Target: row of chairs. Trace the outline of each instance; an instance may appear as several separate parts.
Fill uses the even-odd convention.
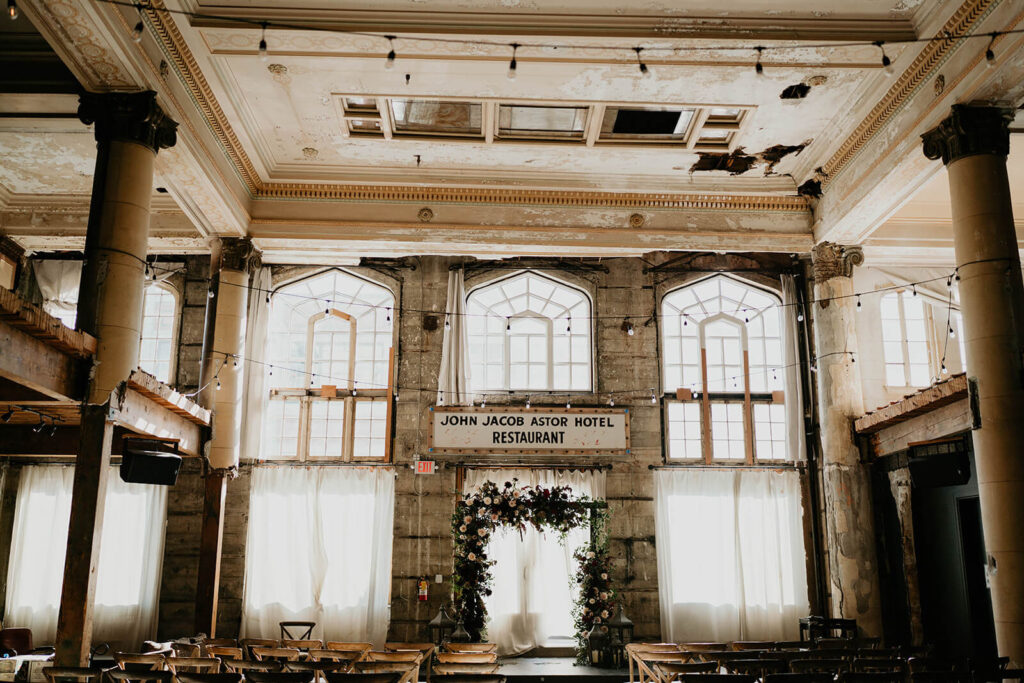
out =
[[[220,673],[175,673],[171,671],[129,671],[115,667],[110,669],[66,667],[50,667],[42,670],[49,683],[315,683],[317,676],[321,675],[326,683],[400,683],[406,678],[402,672],[380,673],[356,673],[300,671],[276,672],[249,670],[245,673],[234,672]],[[436,677],[434,683],[506,683],[505,676],[482,674],[461,674]]]

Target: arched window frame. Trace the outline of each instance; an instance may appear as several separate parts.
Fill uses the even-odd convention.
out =
[[[933,378],[939,374],[936,353],[938,345],[935,335],[935,323],[932,313],[932,305],[928,305],[921,295],[916,296],[905,288],[883,294],[880,298],[879,304],[882,333],[883,360],[886,386],[895,389],[922,388],[930,385]],[[917,339],[911,339],[910,324],[915,321],[907,314],[907,301],[921,308],[920,326],[923,334],[919,334]],[[887,318],[885,312],[889,301],[895,301],[896,318]],[[898,321],[899,332],[894,335],[885,320]],[[894,360],[896,348],[899,354],[899,360]],[[917,352],[911,353],[916,348]]]
[[[670,315],[679,315],[679,325],[684,320],[695,328],[699,357],[696,361],[698,380],[684,387],[673,388],[665,355],[661,359],[663,381],[668,392],[675,395],[665,403],[666,457],[672,461],[696,461],[706,463],[749,463],[786,461],[784,442],[784,396],[779,379],[784,369],[784,353],[780,347],[778,357],[771,361],[765,353],[759,366],[764,368],[764,382],[756,392],[751,385],[750,335],[748,327],[760,317],[761,340],[781,339],[780,299],[777,293],[759,285],[723,274],[717,274],[682,284],[663,293],[660,310],[664,321]],[[771,300],[766,309],[741,308],[732,314],[722,311],[699,318],[689,315],[670,300],[676,295],[718,277]],[[709,376],[708,328],[715,323],[724,323],[737,329],[740,358],[737,375],[722,374],[722,386],[715,388],[715,377]],[[661,341],[665,349],[671,342],[680,344],[678,369],[685,375],[685,367],[694,365],[685,358],[685,333],[668,340],[667,326],[663,324]],[[722,450],[733,451],[735,439],[729,438],[736,424],[742,425],[742,457],[723,457]],[[769,308],[777,317],[778,335],[767,335],[764,314]],[[715,425],[724,429],[726,438],[715,438]],[[675,428],[684,431],[684,437],[672,433]],[[693,431],[699,432],[699,440],[693,437]],[[701,304],[712,299],[697,299]],[[729,406],[740,406],[738,418],[736,409]],[[673,452],[682,448],[682,455]],[[773,457],[781,451],[783,457]],[[669,305],[677,312],[669,312]]]
[[[546,392],[575,393],[589,393],[593,392],[595,365],[594,355],[593,297],[584,288],[546,272],[524,269],[510,274],[488,280],[472,286],[466,294],[466,303],[470,326],[470,337],[474,336],[472,326],[480,320],[480,314],[472,313],[473,298],[488,289],[498,287],[517,278],[531,276],[544,281],[556,288],[567,290],[580,297],[586,308],[585,315],[557,315],[552,317],[528,308],[506,316],[496,313],[487,317],[501,323],[502,330],[516,319],[530,318],[544,321],[547,328],[546,386],[542,388],[513,387],[511,375],[512,362],[510,355],[511,346],[508,334],[501,333],[502,386],[492,386],[479,382],[478,373],[471,371],[470,376],[471,391],[477,394],[485,394],[489,392],[504,392],[525,394]],[[576,359],[572,351],[573,338],[583,337],[580,331],[585,331],[586,361],[586,386],[573,386],[573,365],[585,365]],[[559,329],[567,329],[570,333],[561,335],[569,338],[569,355],[567,359],[555,358],[556,339],[560,334]],[[555,385],[556,365],[568,365],[569,385],[565,386]],[[485,332],[483,337],[498,336]],[[484,367],[491,363],[485,362]]]
[[[385,462],[391,459],[391,425],[393,417],[394,349],[398,326],[394,290],[386,284],[340,268],[330,268],[311,273],[276,286],[271,294],[272,306],[278,294],[288,296],[288,290],[301,283],[336,272],[386,291],[389,297],[388,304],[375,309],[380,315],[382,307],[391,319],[386,386],[360,384],[356,378],[358,334],[358,317],[332,306],[317,309],[306,318],[303,366],[303,377],[309,380],[308,385],[300,387],[270,387],[269,394],[271,406],[267,419],[272,419],[273,409],[280,405],[281,419],[296,419],[295,454],[273,457],[275,453],[288,452],[282,448],[291,437],[283,433],[265,438],[262,459],[273,461],[358,461]],[[328,377],[332,384],[317,383],[315,347],[317,324],[329,319],[346,321],[349,326],[346,377]],[[379,455],[366,455],[356,445],[384,449]],[[372,352],[376,357],[380,327],[375,323],[372,328],[375,338]],[[340,434],[332,434],[332,423],[341,422]],[[270,348],[271,340],[268,335],[268,363],[274,363]],[[358,429],[357,422],[366,422],[364,431]],[[277,446],[267,447],[275,438],[279,441]]]
[[[140,332],[139,363],[140,369],[154,375],[159,380],[167,384],[174,384],[176,379],[178,342],[181,313],[181,298],[178,291],[172,286],[165,282],[154,282],[146,287],[144,292],[142,328]],[[146,314],[146,298],[152,290],[158,290],[163,294],[171,296],[173,303],[173,311],[170,317],[171,321],[171,329],[169,338],[170,346],[167,360],[168,366],[167,377],[163,378],[151,369],[144,366],[144,360],[142,356],[142,350],[147,339],[145,332],[147,315]],[[154,339],[158,342],[165,338],[158,337]],[[163,359],[153,359],[158,362]],[[158,315],[157,319],[165,316]]]

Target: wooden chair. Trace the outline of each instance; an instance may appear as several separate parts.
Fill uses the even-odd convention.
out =
[[[328,683],[399,683],[403,676],[401,673],[343,673],[329,672],[324,674]]]
[[[670,683],[677,680],[681,675],[700,673],[719,673],[719,665],[715,662],[663,662],[654,665],[653,670],[659,681],[663,683]]]
[[[221,660],[215,657],[173,657],[167,659],[166,664],[169,670],[176,675],[181,673],[190,674],[195,674],[204,673],[215,674],[220,673]]]
[[[367,659],[353,663],[353,667],[354,671],[377,674],[388,673],[392,674],[397,673],[402,675],[397,683],[417,683],[418,679],[419,663],[406,661],[374,661]]]
[[[490,664],[456,663],[436,663],[433,668],[433,682],[441,678],[441,677],[459,675],[485,675],[492,676],[498,673],[498,663]]]
[[[269,647],[253,647],[252,650],[253,657],[258,661],[264,661],[271,660],[283,662],[288,661],[295,661],[300,659],[302,653],[298,650],[293,648]]]
[[[690,643],[680,643],[678,647],[680,651],[693,652],[724,651],[728,649],[726,643],[716,642],[692,642]]]
[[[334,650],[360,650],[365,653],[373,649],[373,645],[368,642],[355,642],[333,641],[327,641],[325,645],[325,649]]]
[[[972,683],[973,679],[970,672],[962,671],[924,671],[910,673],[908,679],[910,683]]]
[[[969,669],[967,660],[962,658],[920,657],[912,657],[907,660],[907,668],[911,674],[917,673],[934,672],[967,672]]]
[[[794,651],[807,649],[810,644],[803,641],[775,641],[771,649],[774,651],[779,651],[792,650]]]
[[[764,675],[763,683],[833,683],[834,680],[831,674],[827,673],[773,673]]]
[[[853,671],[840,674],[838,681],[841,683],[904,683],[906,679],[905,673],[901,672],[871,672],[869,673]]]
[[[760,656],[748,651],[722,650],[720,651],[711,650],[700,652],[693,652],[689,653],[694,661],[716,662],[723,666],[727,662],[740,659],[750,659],[759,657]]]
[[[181,673],[176,675],[177,683],[241,683],[242,675],[238,673]]]
[[[313,683],[315,673],[311,671],[293,672],[265,672],[251,671],[244,674],[245,678],[248,683]]]
[[[276,648],[279,644],[277,640],[267,639],[247,638],[241,640],[239,644],[243,650],[247,659],[256,659],[251,650],[255,647],[270,648]]]
[[[341,662],[349,664],[363,659],[367,650],[344,650],[322,649],[312,649],[308,651],[307,655],[311,661],[328,661]]]
[[[324,645],[322,640],[318,639],[282,639],[280,642],[280,647],[285,648],[293,648],[302,651],[307,651],[311,649],[323,649]]]
[[[845,671],[850,671],[850,662],[843,659],[813,658],[815,659],[798,659],[790,662],[790,668],[793,673],[828,673],[834,676]]]
[[[496,663],[498,654],[494,651],[488,651],[484,652],[478,651],[476,652],[442,652],[437,654],[437,659],[439,663],[460,663],[483,664],[489,664]]]
[[[506,677],[498,674],[457,674],[453,675],[438,676],[433,679],[436,683],[506,683]]]
[[[892,672],[896,673],[905,674],[906,670],[906,664],[905,660],[898,658],[874,658],[858,657],[852,660],[850,671],[856,673],[888,673]]]
[[[414,667],[413,672],[415,677],[412,679],[412,683],[416,683],[420,680],[419,675],[424,659],[423,653],[418,650],[388,651],[377,651],[371,650],[364,656],[364,661],[379,663],[384,663],[407,664]]]
[[[322,680],[325,673],[329,672],[344,671],[350,667],[350,662],[326,661],[289,661],[284,663],[284,667],[286,671],[307,672],[312,671],[314,674],[314,681],[318,681]]]
[[[135,653],[115,652],[113,657],[118,669],[122,670],[143,671],[163,671],[167,670],[167,658],[165,654],[161,653]]]
[[[238,647],[238,640],[235,638],[228,638],[207,638],[203,640],[202,645],[204,646],[215,646],[234,647]]]
[[[758,678],[762,678],[767,674],[771,674],[788,673],[789,666],[787,661],[783,659],[777,659],[760,658],[756,659],[742,659],[728,660],[722,664],[728,673],[737,674],[753,675]]]
[[[647,680],[658,680],[653,667],[662,663],[683,663],[691,661],[693,657],[693,653],[682,652],[677,649],[673,651],[652,651],[636,650],[630,653],[630,671],[632,675],[632,664],[636,665],[638,682],[643,683]]]
[[[497,652],[497,644],[493,643],[449,643],[444,644],[443,649],[447,652]]]
[[[756,683],[756,677],[747,675],[731,674],[687,674],[680,676],[677,680],[681,683]]]
[[[855,638],[818,638],[814,644],[816,649],[826,650],[833,649],[856,649],[858,644]]]
[[[221,661],[223,666],[228,672],[235,673],[239,673],[246,675],[250,672],[279,672],[283,666],[281,661],[264,661],[233,659],[226,659]]]
[[[186,658],[193,657],[199,657],[203,656],[200,644],[180,642],[171,642],[172,657],[182,657]]]
[[[77,667],[44,667],[42,672],[48,683],[100,683],[104,672],[101,668]]]
[[[118,668],[113,668],[104,672],[109,680],[127,683],[174,683],[174,675],[171,671],[163,670],[125,670]]]
[[[227,646],[207,646],[204,648],[207,656],[215,657],[223,659],[233,659],[240,660],[244,658],[243,648]]]
[[[731,649],[739,651],[744,650],[762,650],[767,651],[773,649],[775,645],[775,641],[735,641],[731,643]]]
[[[313,630],[316,626],[316,622],[310,621],[283,621],[279,622],[280,636],[280,640],[306,640],[311,639]]]
[[[639,663],[638,658],[642,653],[660,652],[664,653],[679,652],[678,646],[674,643],[629,643],[624,646],[629,672],[629,682],[633,683],[634,679],[634,666],[638,667],[639,674]],[[642,678],[640,683],[643,683]]]

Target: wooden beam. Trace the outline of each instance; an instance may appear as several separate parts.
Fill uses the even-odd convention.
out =
[[[77,423],[69,425],[61,423],[58,427],[55,435],[51,437],[45,428],[41,433],[32,432],[32,425],[20,424],[0,424],[0,456],[15,458],[74,458],[78,454],[80,443],[80,428]],[[111,456],[120,456],[123,451],[124,437],[138,438],[139,434],[115,425],[112,439]]]
[[[168,385],[163,383],[144,371],[138,369],[132,372],[128,380],[128,386],[174,413],[181,416],[194,423],[204,426],[210,426],[211,412],[197,404]]]
[[[930,386],[891,404],[856,419],[854,426],[857,434],[873,434],[889,426],[965,398],[968,394],[966,374],[958,374],[943,382]]]
[[[93,612],[99,551],[107,483],[110,470],[109,464],[113,428],[108,419],[108,405],[87,404],[83,407],[79,455],[76,462],[62,593],[57,628],[55,666],[70,667],[83,667],[89,664],[93,624]]]
[[[177,440],[180,453],[184,455],[200,456],[203,439],[203,428],[198,424],[174,412],[162,405],[148,398],[138,391],[121,384],[122,388],[114,392],[114,404],[111,408],[109,418],[114,424],[144,435]]]
[[[195,609],[195,633],[206,633],[211,637],[215,636],[217,624],[218,602],[227,479],[229,475],[223,471],[215,470],[209,472],[205,479],[204,505],[201,530],[199,564]]]
[[[80,360],[60,350],[51,344],[37,338],[25,330],[11,325],[9,320],[0,320],[0,376],[29,390],[27,397],[33,397],[35,392],[63,401],[71,401],[82,396],[84,390],[85,368],[86,361]]]
[[[11,291],[0,287],[0,318],[12,326],[26,331],[32,336],[68,354],[81,358],[91,357],[96,351],[97,339],[83,332],[72,330],[64,325],[59,319],[47,313],[37,306],[24,301]]]

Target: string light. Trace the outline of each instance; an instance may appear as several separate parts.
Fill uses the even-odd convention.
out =
[[[511,336],[512,334],[512,330],[509,317],[506,317],[506,335]]]
[[[884,41],[879,40],[874,42],[874,45],[878,47],[881,52],[881,62],[883,69],[887,75],[892,75],[894,71],[893,69],[891,60],[886,53],[884,47]]]
[[[764,76],[764,68],[761,60],[762,58],[762,54],[765,48],[762,46],[756,46],[755,48],[757,55],[755,66],[755,71],[758,76]]]
[[[565,334],[567,335],[571,335],[571,316],[567,315],[567,324]]]
[[[450,330],[450,322],[449,315],[447,312],[445,315],[444,329],[447,331]]]
[[[566,405],[566,410],[570,410],[571,408],[571,401],[568,399],[567,398]]]
[[[388,40],[389,46],[389,51],[386,56],[385,61],[385,70],[392,70],[394,67],[396,56],[393,42],[396,36],[390,35],[383,36]]]
[[[209,299],[213,299],[215,297],[215,293],[213,289],[212,288],[208,290],[208,297]]]
[[[528,395],[526,400],[525,407],[526,410],[530,410],[531,406],[531,400],[529,395]]]
[[[37,434],[41,432],[45,425],[42,417],[40,414],[39,420],[40,420],[38,424],[32,427],[32,431]]]
[[[652,387],[651,392],[651,403],[656,405],[658,402],[657,397],[655,391]]]
[[[638,65],[641,75],[645,77],[650,77],[650,72],[647,66],[642,59],[641,54],[643,47],[635,47],[634,49],[636,53]]]
[[[803,322],[804,320],[804,316],[802,312],[802,311],[797,313],[797,322]]]
[[[912,295],[916,297],[917,295],[916,284],[912,284]]]
[[[262,29],[261,38],[258,45],[258,52],[259,56],[262,61],[267,61],[268,57],[268,52],[267,43],[265,38],[268,22],[263,21],[261,25]]]
[[[445,391],[441,390],[439,392],[438,401],[439,405],[444,403],[444,392]]]
[[[956,337],[956,333],[953,327],[949,325],[948,332],[948,336],[955,339]]]
[[[132,40],[137,43],[141,42],[144,30],[142,8],[140,4],[136,4],[136,8],[138,12],[138,20],[132,32]]]
[[[519,44],[517,43],[511,43],[512,50],[512,54],[507,73],[507,78],[510,80],[515,80],[517,73],[517,62],[516,55]]]
[[[635,332],[634,325],[630,322],[628,318],[624,318],[624,320],[620,328],[623,331],[629,336],[634,336]]]
[[[986,68],[991,69],[995,67],[995,55],[993,49],[993,45],[998,33],[992,31],[990,41],[985,52]]]
[[[389,306],[386,310],[386,315],[385,324],[390,325],[392,321],[391,320],[391,309]]]
[[[613,407],[615,406],[615,402],[614,397],[611,397],[610,395],[608,402],[609,407]]]
[[[856,300],[856,307],[858,313],[862,310],[862,303],[860,295],[858,293]]]
[[[351,391],[351,395],[354,397],[357,396],[357,389],[355,385],[355,382],[353,382],[353,387]]]
[[[9,18],[12,20],[16,20],[18,18],[19,14],[17,6],[15,0],[7,0],[7,6]]]
[[[941,364],[941,372],[943,375],[948,374],[948,370],[946,365],[944,361]]]

